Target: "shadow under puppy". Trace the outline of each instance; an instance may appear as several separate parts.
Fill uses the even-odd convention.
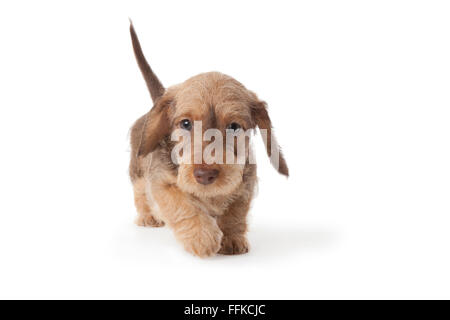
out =
[[[134,190],[135,203],[138,214],[136,223],[141,226],[161,227],[165,224],[172,228],[176,237],[188,252],[201,257],[211,256],[217,253],[226,254],[242,254],[248,252],[249,246],[246,236],[247,228],[246,220],[256,183],[256,164],[248,160],[251,156],[250,145],[246,135],[244,162],[234,163],[224,162],[214,163],[204,160],[179,163],[173,161],[172,152],[176,144],[170,137],[175,130],[182,130],[193,137],[195,129],[202,134],[209,129],[215,129],[224,134],[230,130],[238,136],[257,127],[267,132],[266,147],[269,157],[276,151],[278,160],[272,162],[281,174],[288,176],[288,169],[286,163],[272,134],[272,127],[265,102],[259,100],[256,95],[233,78],[217,72],[204,73],[193,77],[178,85],[165,89],[148,64],[144,56],[138,39],[132,24],[130,30],[134,52],[139,66],[151,95],[154,104],[151,110],[136,121],[131,131],[131,158],[129,171]],[[190,157],[194,158],[198,152],[203,153],[207,145],[201,142],[199,151],[192,148]],[[230,150],[229,142],[223,141],[224,149]],[[236,147],[232,147],[232,154],[236,156]],[[200,123],[201,128],[193,128]]]

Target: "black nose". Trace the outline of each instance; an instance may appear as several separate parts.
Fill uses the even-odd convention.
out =
[[[194,176],[197,182],[201,184],[206,185],[213,183],[216,179],[219,173],[219,171],[215,169],[196,168],[195,170],[194,168]]]

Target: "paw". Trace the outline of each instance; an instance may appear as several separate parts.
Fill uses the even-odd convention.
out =
[[[221,248],[219,252],[220,254],[227,255],[236,255],[248,253],[249,249],[249,245],[246,236],[242,235],[234,235],[232,236],[224,236],[222,239]]]
[[[191,237],[183,239],[184,248],[189,252],[194,255],[201,257],[209,257],[215,255],[220,249],[221,245],[221,241],[223,234],[221,230],[216,226],[212,226],[205,228],[199,228]]]
[[[151,215],[138,215],[138,216],[135,221],[135,222],[138,226],[151,227],[160,227],[164,226],[164,222],[158,220]]]

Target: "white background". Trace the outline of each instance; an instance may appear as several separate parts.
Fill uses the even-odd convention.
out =
[[[450,298],[450,18],[450,4],[445,1],[126,1],[122,3],[113,1],[3,1],[0,6],[0,298],[277,298]],[[127,175],[129,154],[128,131],[134,121],[152,106],[132,52],[128,29],[128,17],[132,18],[148,59],[166,87],[201,72],[216,70],[232,75],[268,102],[272,119],[292,175],[286,180],[271,168],[256,136],[260,183],[250,216],[251,251],[248,255],[199,259],[186,254],[168,229],[136,228],[131,184]]]

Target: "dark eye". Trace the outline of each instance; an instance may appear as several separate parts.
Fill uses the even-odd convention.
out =
[[[187,130],[191,130],[192,126],[192,125],[191,121],[187,119],[183,119],[180,123],[180,127],[183,129]]]
[[[228,129],[235,131],[239,130],[241,127],[238,123],[234,122],[230,124],[227,126],[227,130]]]

